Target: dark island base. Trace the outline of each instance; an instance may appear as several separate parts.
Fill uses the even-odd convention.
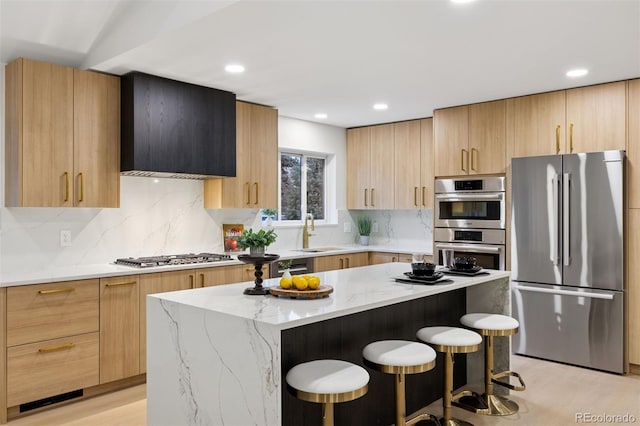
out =
[[[421,327],[441,325],[460,326],[459,318],[466,313],[466,289],[454,291],[388,306],[282,331],[282,425],[322,425],[321,405],[302,401],[291,395],[286,388],[285,374],[296,364],[317,359],[328,358],[343,359],[363,366],[362,349],[369,343],[379,340],[391,339],[416,340],[416,333]],[[359,399],[335,405],[335,425],[389,425],[395,422],[394,410],[393,375],[381,373],[365,367],[371,376],[368,393]],[[428,372],[406,376],[407,413],[412,413],[442,397],[444,355],[438,353],[436,368]],[[466,354],[455,354],[454,389],[466,385]],[[440,417],[442,413],[440,408],[435,414]]]

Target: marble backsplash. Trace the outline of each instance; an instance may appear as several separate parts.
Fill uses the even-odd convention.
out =
[[[241,223],[255,229],[262,225],[258,209],[203,209],[202,180],[157,179],[121,176],[121,207],[116,209],[66,208],[1,208],[0,213],[0,266],[4,274],[32,270],[42,270],[54,267],[107,263],[119,257],[135,257],[164,254],[198,252],[223,252],[222,223]],[[338,224],[317,226],[309,242],[312,247],[341,244],[354,244],[357,240],[357,228],[355,221],[359,215],[370,215],[378,224],[379,232],[371,235],[371,244],[413,248],[423,246],[432,247],[432,210],[398,211],[354,211],[340,210],[338,214]],[[302,226],[286,227],[277,226],[278,241],[268,250],[299,248],[302,243]],[[72,244],[68,247],[60,247],[60,230],[71,230]],[[352,233],[343,232],[345,222],[351,222]]]

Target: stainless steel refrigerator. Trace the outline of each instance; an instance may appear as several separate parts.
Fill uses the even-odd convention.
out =
[[[625,151],[605,151],[601,152],[519,158],[512,159],[511,245],[512,291],[512,313],[520,322],[520,332],[512,337],[513,352],[618,373],[624,373],[624,254],[623,225]]]

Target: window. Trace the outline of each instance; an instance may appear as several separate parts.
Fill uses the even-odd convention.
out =
[[[279,220],[284,221],[297,221],[304,220],[304,212],[312,213],[316,220],[324,220],[326,215],[326,194],[325,157],[318,155],[280,152],[280,211]]]

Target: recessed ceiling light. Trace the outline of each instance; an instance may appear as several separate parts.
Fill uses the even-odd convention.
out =
[[[327,118],[327,114],[325,113],[318,113],[314,115],[315,118],[320,119],[325,119]]]
[[[569,77],[580,77],[584,76],[588,74],[588,70],[586,69],[574,69],[566,72],[566,76]]]
[[[226,66],[225,65],[225,70],[229,73],[233,73],[235,74],[242,73],[245,71],[245,67],[239,64],[230,64]]]
[[[384,103],[377,103],[373,105],[373,108],[377,110],[384,110],[388,109],[388,105]]]

